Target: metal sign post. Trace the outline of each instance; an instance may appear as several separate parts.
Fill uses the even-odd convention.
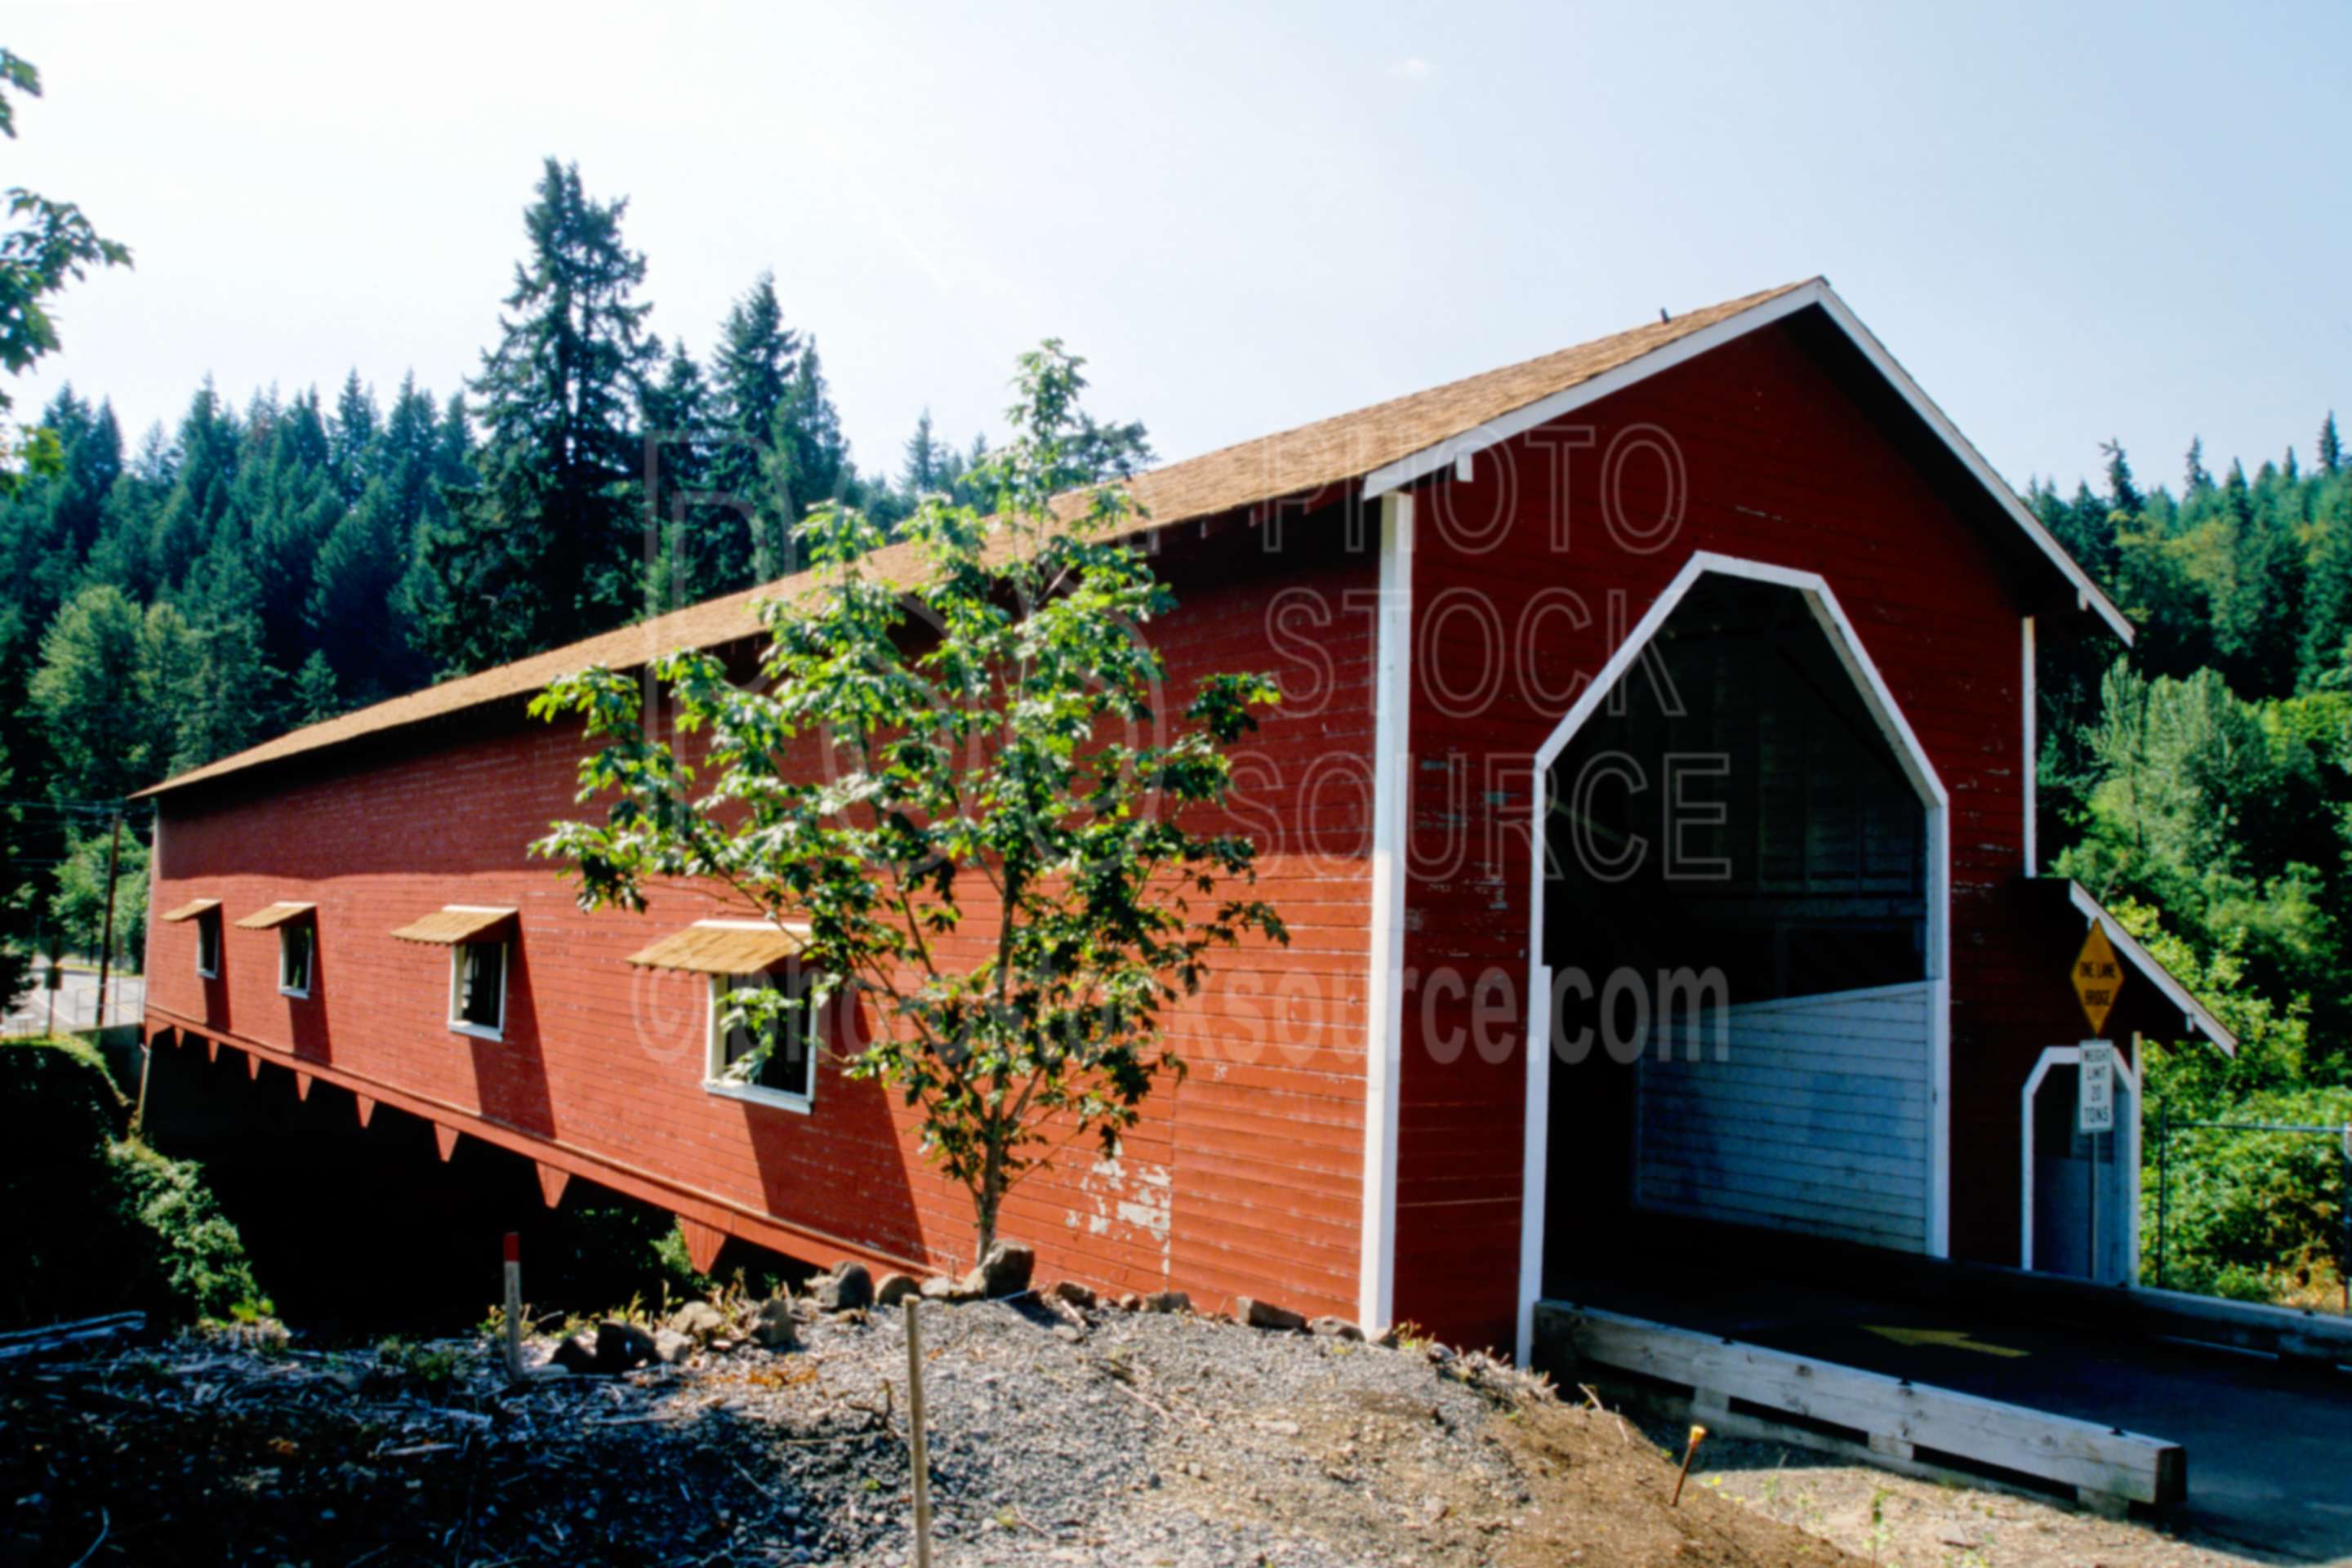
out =
[[[2086,1169],[2088,1248],[2085,1263],[2085,1277],[2095,1281],[2102,1279],[2099,1258],[2099,1194],[2105,1146],[2102,1139],[2112,1134],[2115,1123],[2114,1086],[2116,1047],[2109,1041],[2094,1039],[2079,1044],[2077,1130],[2090,1139]]]

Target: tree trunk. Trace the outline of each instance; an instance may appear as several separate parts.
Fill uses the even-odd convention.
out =
[[[984,1179],[987,1184],[982,1190],[975,1193],[975,1266],[986,1257],[995,1239],[999,1194],[992,1190],[992,1177]]]
[[[979,1183],[973,1193],[975,1210],[975,1264],[985,1258],[996,1237],[999,1213],[1004,1187],[1004,1173],[1000,1151],[992,1141],[984,1157]]]

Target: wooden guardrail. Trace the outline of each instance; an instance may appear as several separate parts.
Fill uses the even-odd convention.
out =
[[[2014,1486],[2025,1481],[2071,1492],[2082,1505],[2116,1515],[2136,1503],[2168,1511],[2187,1498],[2187,1456],[2181,1446],[2155,1437],[1570,1303],[1545,1302],[1537,1307],[1535,1363],[1559,1378],[1654,1396],[1686,1390],[1693,1417],[1727,1434],[1790,1442],[1908,1473]]]
[[[2307,1310],[2222,1300],[2143,1286],[2100,1285],[2063,1277],[1984,1265],[1937,1263],[1927,1279],[1944,1294],[1954,1290],[2013,1312],[2021,1308],[2118,1331],[2201,1342],[2317,1363],[2352,1365],[2352,1319]]]

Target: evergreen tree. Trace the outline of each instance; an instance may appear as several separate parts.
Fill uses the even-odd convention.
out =
[[[1137,420],[1102,424],[1088,416],[1081,416],[1081,426],[1073,444],[1072,460],[1087,483],[1129,479],[1150,467],[1157,459],[1143,422]]]
[[[783,557],[790,527],[797,519],[771,480],[777,468],[771,457],[778,412],[791,393],[801,347],[798,336],[785,328],[772,274],[763,272],[728,311],[713,363],[713,447],[709,476],[715,511],[705,531],[704,585],[713,593],[737,589],[777,575],[773,563]]]
[[[331,432],[329,458],[333,470],[336,485],[346,505],[357,500],[371,477],[378,433],[378,411],[372,390],[363,385],[355,368],[350,372],[340,394]]]
[[[2332,477],[2341,471],[2343,465],[2342,448],[2334,412],[2330,410],[2323,423],[2316,445],[2316,460],[2321,473]]]
[[[778,412],[774,438],[791,445],[790,502],[794,521],[818,504],[843,499],[851,472],[847,447],[823,371],[816,341],[811,336],[804,341],[794,365],[791,385]]]
[[[935,437],[930,410],[923,408],[915,429],[906,443],[900,484],[911,499],[944,491],[947,464],[951,453]]]
[[[2137,489],[2125,450],[2117,441],[2111,439],[2099,447],[2106,459],[2105,470],[2108,487],[2109,504],[2112,510],[2135,518],[2145,509],[2145,499]]]
[[[299,726],[322,721],[341,710],[335,669],[322,651],[312,650],[294,679],[292,721]]]
[[[172,458],[173,485],[153,520],[152,542],[145,554],[151,579],[144,586],[151,591],[178,584],[211,546],[231,508],[231,489],[239,456],[238,431],[234,418],[223,406],[209,377],[193,399],[180,427]]]
[[[257,591],[256,604],[268,658],[280,671],[299,668],[313,648],[310,611],[320,550],[344,519],[345,504],[332,458],[333,439],[314,393],[298,395],[278,414],[268,430],[256,429],[249,447],[266,445],[266,451],[247,456],[233,487],[233,495],[249,542],[244,555]]]
[[[617,624],[643,605],[640,452],[635,417],[654,350],[642,331],[648,306],[635,301],[646,264],[621,239],[625,200],[600,204],[587,197],[575,167],[549,159],[524,223],[530,246],[501,318],[501,339],[475,384],[485,427],[478,483],[451,493],[451,517],[420,533],[419,631],[438,670],[456,674],[515,658]]]
[[[408,647],[405,626],[398,612],[400,585],[406,573],[414,524],[404,517],[396,483],[378,477],[337,523],[320,549],[305,614],[314,647],[309,658],[324,660],[344,688],[369,701],[411,688],[425,675]]]
[[[241,552],[223,548],[207,556],[194,574],[185,595],[198,659],[194,685],[183,688],[180,700],[164,713],[176,721],[168,769],[156,769],[158,778],[247,750],[284,728],[280,701],[286,677],[267,658],[259,585]]]
[[[2213,484],[2212,475],[2204,467],[2201,437],[2193,437],[2186,457],[2184,480],[2184,496],[2193,497],[2201,491],[2210,489]]]
[[[416,652],[406,610],[406,583],[415,563],[415,542],[421,527],[442,517],[441,483],[459,480],[459,471],[444,472],[444,445],[454,441],[461,463],[466,438],[460,409],[454,433],[438,424],[432,396],[417,388],[413,374],[405,378],[374,442],[371,476],[357,502],[344,514],[320,549],[306,615],[313,648],[324,654],[341,692],[357,703],[371,702],[414,689],[431,675],[430,664]]]
[[[659,382],[646,390],[642,415],[646,443],[648,515],[661,545],[657,558],[649,563],[648,590],[651,603],[666,610],[693,603],[715,591],[709,562],[715,534],[730,534],[732,512],[711,505],[709,477],[712,451],[710,393],[699,369],[681,341],[674,345]]]

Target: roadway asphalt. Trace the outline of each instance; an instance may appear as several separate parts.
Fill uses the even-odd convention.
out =
[[[86,1030],[96,1026],[98,979],[95,970],[68,969],[62,973],[55,1007],[56,1026],[60,1030]],[[41,984],[43,970],[35,970],[29,987],[9,1005],[0,1032],[11,1036],[41,1032],[48,1026],[49,1001]],[[144,980],[140,975],[110,976],[107,1020],[110,1025],[136,1022],[143,1007]]]
[[[1641,1278],[1597,1278],[1557,1292],[1562,1300],[2091,1421],[2179,1443],[2188,1450],[2189,1504],[2181,1524],[2268,1553],[2316,1563],[2352,1561],[2352,1373],[2295,1366],[2262,1357],[2095,1331],[1979,1305],[1961,1308],[1785,1279],[1707,1275],[1677,1281],[1646,1268]]]

